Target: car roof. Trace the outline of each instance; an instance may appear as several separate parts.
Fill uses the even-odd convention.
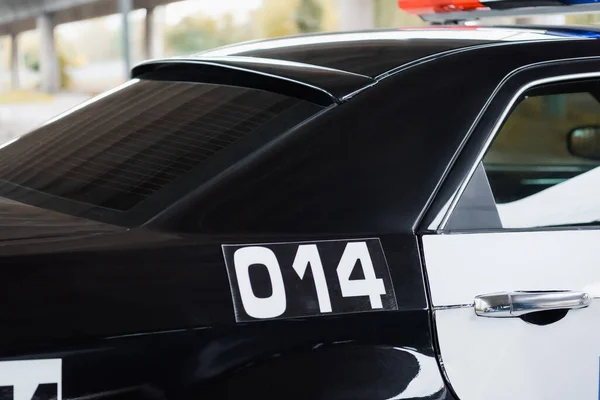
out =
[[[377,78],[395,69],[429,57],[501,43],[578,39],[600,37],[599,33],[588,28],[566,27],[486,27],[460,26],[436,26],[410,29],[381,30],[305,35],[249,42],[224,47],[196,54],[189,58],[199,58],[219,56],[233,56],[256,57],[309,64]]]
[[[396,73],[427,62],[466,52],[474,57],[490,47],[523,46],[544,47],[549,44],[556,48],[556,56],[560,58],[560,52],[565,53],[565,46],[555,46],[551,44],[566,41],[590,42],[588,47],[596,49],[599,32],[587,27],[523,27],[434,26],[420,28],[303,35],[243,43],[210,50],[187,57],[147,61],[135,67],[132,72],[133,78],[174,80],[233,85],[270,91],[299,98],[323,105],[343,102],[375,84],[379,81]],[[519,52],[518,57],[526,64],[527,52]]]

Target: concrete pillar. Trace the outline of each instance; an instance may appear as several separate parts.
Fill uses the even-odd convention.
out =
[[[10,63],[11,69],[10,67],[11,73],[11,89],[15,90],[20,88],[19,71],[20,63],[18,41],[18,34],[14,33],[11,36],[11,54]]]
[[[54,15],[50,13],[45,13],[37,18],[37,26],[40,44],[40,55],[41,91],[49,93],[57,93],[60,89],[60,76],[58,59],[55,42],[54,33]]]
[[[144,36],[144,58],[148,59],[153,58],[153,50],[155,37],[156,35],[155,30],[155,26],[154,15],[155,7],[151,7],[146,9]]]
[[[375,25],[374,5],[373,0],[338,0],[339,20],[340,31],[373,29]]]
[[[131,64],[130,31],[129,14],[132,8],[132,0],[119,0],[119,9],[122,16],[122,44],[123,58],[125,70],[125,75],[127,79],[130,77],[131,71]]]
[[[146,9],[145,25],[144,48],[144,57],[147,59],[163,57],[164,51],[163,25],[164,9],[161,7],[154,7]]]

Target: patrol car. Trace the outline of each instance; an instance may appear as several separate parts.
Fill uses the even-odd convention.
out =
[[[493,10],[503,3],[400,3],[428,20],[451,22],[451,26],[301,36],[238,44],[188,57],[148,61],[134,68],[131,80],[59,116],[0,149],[0,309],[0,391],[2,399],[486,399],[598,399],[600,347],[600,251],[600,32],[586,27],[482,27],[457,24],[463,16],[505,15],[511,10]],[[544,3],[518,12],[554,12],[559,5]],[[559,8],[585,12],[590,4]]]

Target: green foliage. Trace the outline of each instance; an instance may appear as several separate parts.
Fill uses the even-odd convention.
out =
[[[322,31],[323,14],[324,14],[322,5],[316,0],[300,0],[295,16],[295,20],[298,31],[302,33],[318,32]]]
[[[183,54],[196,52],[220,46],[253,39],[279,37],[301,33],[316,32],[327,30],[335,30],[337,23],[336,5],[338,0],[263,0],[262,5],[251,13],[249,20],[245,23],[237,23],[230,14],[212,18],[202,15],[189,16],[183,19],[175,26],[167,27],[165,33],[165,45],[168,54]]]
[[[26,68],[36,72],[40,72],[40,57],[39,53],[40,51],[39,46],[36,42],[35,44],[31,44],[24,49],[23,57]],[[58,64],[61,87],[63,89],[67,88],[72,84],[72,80],[68,73],[67,69],[70,64],[69,59],[64,51],[59,47],[57,50]]]
[[[421,26],[428,25],[417,16],[406,12],[400,9],[396,0],[373,0],[375,24],[375,28],[389,28],[406,27]]]
[[[60,78],[60,85],[63,90],[70,87],[72,83],[72,80],[70,76],[67,71],[67,67],[69,66],[69,61],[64,53],[65,52],[59,52],[58,57],[58,63]]]
[[[186,17],[177,25],[166,30],[166,47],[172,52],[180,54],[194,52],[220,46],[226,44],[231,36],[231,32],[232,26],[231,17],[229,17],[229,23],[222,24],[225,26],[220,26],[215,19],[202,16],[197,17]]]
[[[597,25],[600,21],[600,14],[594,13],[596,14],[584,14],[566,15],[566,23],[574,25]]]
[[[40,68],[39,56],[37,52],[30,51],[26,51],[23,56],[24,63],[25,67],[33,71],[37,72],[41,69]]]
[[[270,38],[290,35],[298,33],[297,25],[294,20],[294,14],[300,0],[288,0],[284,1],[278,0],[263,0],[262,5],[253,16],[253,19],[257,25],[257,36],[261,38]]]

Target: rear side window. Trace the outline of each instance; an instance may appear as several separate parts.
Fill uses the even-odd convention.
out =
[[[579,83],[559,84],[535,90],[523,99],[514,109],[497,136],[483,161],[495,200],[503,228],[521,228],[589,224],[596,225],[600,216],[598,192],[600,157],[600,84],[597,80]]]
[[[301,100],[259,90],[208,84],[156,81],[133,80],[124,86],[50,122],[0,150],[0,195],[34,205],[113,223],[122,221],[125,213],[133,215],[136,207],[145,204],[146,208],[141,214],[148,213],[148,209],[163,209],[180,194],[199,185],[210,176],[198,172],[207,168],[215,173],[231,165],[255,149],[319,111],[321,107]],[[160,197],[159,205],[151,200]]]
[[[451,219],[453,230],[501,229],[535,229],[561,226],[600,225],[600,120],[600,80],[590,80],[552,84],[529,90],[513,108],[497,134],[461,198]],[[473,215],[479,215],[480,219],[476,220]]]

